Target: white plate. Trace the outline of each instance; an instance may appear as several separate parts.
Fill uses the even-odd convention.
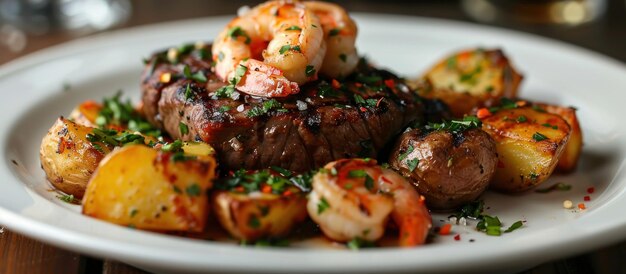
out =
[[[572,191],[546,194],[528,193],[514,197],[489,192],[485,196],[489,214],[498,215],[506,226],[517,220],[527,220],[523,229],[498,237],[490,237],[474,231],[472,226],[455,226],[453,235],[461,234],[461,241],[455,241],[451,236],[438,238],[434,244],[408,250],[389,248],[363,250],[359,252],[297,248],[279,249],[245,248],[226,244],[180,238],[133,230],[79,215],[79,208],[59,201],[46,182],[39,163],[38,150],[41,138],[57,116],[68,113],[75,105],[86,99],[99,99],[121,89],[135,98],[139,97],[139,77],[142,66],[141,58],[155,50],[185,42],[210,39],[225,25],[226,17],[186,21],[136,28],[83,39],[41,51],[3,66],[0,70],[0,89],[6,97],[0,101],[0,153],[3,159],[0,169],[0,223],[12,230],[55,245],[91,255],[115,259],[154,271],[191,272],[197,271],[336,272],[352,271],[365,272],[411,271],[416,272],[519,269],[626,239],[626,216],[622,213],[626,207],[626,179],[624,175],[626,147],[625,129],[626,69],[623,64],[586,50],[530,35],[473,25],[421,18],[358,14],[356,18],[360,26],[359,50],[373,60],[404,75],[416,75],[453,50],[475,46],[502,47],[526,77],[521,92],[523,97],[578,107],[586,144],[578,171],[570,176],[555,176],[546,185],[560,181],[573,185]],[[581,202],[590,186],[596,190],[583,213],[562,209],[563,199]],[[435,224],[439,225],[446,215],[434,215]],[[64,92],[63,85],[69,83],[70,89]]]

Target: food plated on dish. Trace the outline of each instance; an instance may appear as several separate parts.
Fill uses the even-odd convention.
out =
[[[98,103],[91,101],[80,104],[67,119],[59,118],[41,144],[41,163],[53,187],[66,193],[69,201],[81,200],[84,214],[128,227],[197,237],[210,230],[219,230],[225,235],[249,244],[280,243],[285,239],[324,235],[327,239],[353,247],[380,245],[416,246],[429,242],[429,235],[445,235],[450,226],[433,228],[429,210],[453,212],[462,208],[456,219],[476,218],[477,229],[493,236],[522,227],[522,221],[503,225],[497,217],[482,214],[479,197],[488,188],[507,193],[526,191],[544,182],[555,170],[572,171],[581,153],[582,137],[574,109],[517,99],[521,78],[502,51],[475,49],[452,54],[418,79],[405,80],[360,58],[355,50],[356,26],[341,6],[319,2],[275,2],[256,6],[230,22],[212,44],[199,42],[171,48],[148,57],[141,80],[142,100],[136,107],[117,96]]]

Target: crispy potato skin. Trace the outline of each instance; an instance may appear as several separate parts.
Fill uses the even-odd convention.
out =
[[[493,137],[496,142],[498,157],[498,164],[495,174],[490,187],[499,191],[510,193],[525,191],[536,186],[544,181],[552,174],[570,136],[570,128],[566,121],[557,115],[536,110],[529,106],[510,109],[503,109],[486,118],[482,119],[483,129]],[[538,133],[548,137],[544,140],[539,140],[533,136]],[[525,117],[524,121],[520,122],[521,117]]]
[[[576,168],[582,151],[583,141],[583,135],[576,113],[576,109],[571,107],[565,107],[540,103],[533,104],[545,110],[550,113],[559,115],[567,122],[571,129],[570,137],[560,158],[555,169],[559,172],[568,173],[574,171]]]
[[[256,193],[254,195],[224,191],[216,191],[212,196],[212,206],[216,216],[221,225],[234,237],[241,240],[254,240],[265,238],[279,237],[284,236],[290,232],[294,225],[302,221],[307,218],[306,199],[303,194],[294,194],[287,196],[281,196],[276,194]]]
[[[417,90],[419,95],[428,98],[435,98],[444,101],[450,108],[454,117],[460,117],[471,112],[475,108],[483,106],[486,102],[503,97],[515,97],[523,77],[520,73],[515,70],[503,52],[497,49],[487,50],[474,49],[457,52],[442,60],[423,75],[421,79],[410,81],[410,86]]]
[[[79,198],[83,197],[88,181],[105,155],[110,152],[111,148],[103,145],[102,152],[97,150],[86,138],[87,134],[91,133],[93,128],[80,125],[62,117],[59,117],[42,140],[40,151],[40,157],[41,165],[46,174],[47,178],[56,189]]]
[[[83,201],[83,214],[116,224],[135,227],[139,229],[162,231],[186,231],[199,232],[203,230],[208,216],[208,199],[207,192],[212,186],[212,181],[215,176],[216,161],[212,155],[198,156],[194,159],[179,161],[172,160],[173,153],[164,152],[141,145],[128,145],[114,151],[103,160],[89,182]]]
[[[84,126],[93,127],[97,127],[96,120],[101,109],[102,109],[102,105],[92,100],[87,100],[78,105],[70,114],[68,118],[76,123]]]
[[[486,133],[479,129],[471,129],[458,134],[454,134],[447,131],[437,131],[426,134],[417,128],[403,134],[400,138],[388,161],[392,167],[406,177],[410,178],[417,188],[418,192],[426,197],[426,202],[429,208],[435,210],[451,210],[474,200],[486,190],[495,171],[497,160],[495,141]],[[420,161],[412,172],[408,163],[416,159]]]

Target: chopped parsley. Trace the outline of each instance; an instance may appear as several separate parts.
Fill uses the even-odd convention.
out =
[[[317,211],[318,215],[322,214],[326,209],[330,208],[330,206],[326,199],[323,196],[319,201],[317,205]]]
[[[137,209],[132,209],[130,213],[130,216],[131,218],[137,215],[138,211]]]
[[[338,95],[337,91],[335,91],[332,87],[332,86],[325,82],[322,82],[318,87],[317,95],[323,98],[326,97],[337,97]]]
[[[141,133],[155,137],[161,136],[161,131],[152,125],[136,111],[129,100],[126,102],[122,102],[120,98],[122,94],[120,90],[117,94],[109,98],[104,98],[102,108],[99,112],[95,122],[102,129],[112,125],[121,126],[127,125],[129,130],[134,132],[137,131]]]
[[[268,113],[273,110],[280,112],[286,112],[287,110],[283,108],[283,106],[281,103],[274,99],[269,99],[271,100],[264,101],[261,106],[256,106],[250,109],[246,114],[247,117],[255,117],[264,115]]]
[[[230,84],[234,86],[236,86],[240,81],[243,76],[247,71],[248,68],[245,66],[241,64],[239,64],[236,69],[235,72],[235,76],[230,80]]]
[[[509,233],[523,226],[523,222],[522,221],[518,221],[514,223],[509,227],[509,228],[504,231],[504,233]]]
[[[282,175],[283,176],[288,177],[292,175],[293,173],[290,171],[281,167],[275,166],[271,166],[270,168],[275,171]]]
[[[558,129],[558,126],[549,124],[550,123],[546,123],[542,124],[542,126],[554,129]]]
[[[341,30],[342,29],[336,28],[334,28],[330,30],[328,36],[329,34],[329,37],[335,36],[339,34]]]
[[[193,93],[192,88],[191,90],[190,85],[189,82],[186,86],[184,94],[185,94],[185,99],[187,100],[192,99]]]
[[[205,75],[202,71],[196,71],[198,72],[192,74],[191,71],[190,67],[187,65],[185,65],[183,69],[183,75],[186,79],[190,79],[198,82],[205,83],[208,81]]]
[[[400,162],[402,162],[408,155],[414,151],[414,147],[411,145],[409,145],[405,152],[400,154],[397,159]]]
[[[406,161],[406,164],[409,170],[409,171],[413,172],[415,170],[419,163],[419,159],[415,158],[414,159],[410,159]]]
[[[482,122],[475,116],[466,116],[460,120],[453,120],[445,121],[441,123],[430,123],[424,127],[428,131],[444,130],[453,133],[459,133],[471,129],[475,128],[479,128],[482,126]]]
[[[97,128],[93,128],[91,133],[87,134],[86,137],[87,140],[92,143],[93,147],[102,152],[103,152],[101,145],[102,144],[113,146],[121,146],[129,144],[144,144],[145,137],[141,135],[128,132],[122,132],[120,133],[114,130],[103,129]]]
[[[360,95],[356,94],[353,95],[354,99],[357,104],[364,105],[366,103],[364,99]]]
[[[542,141],[547,139],[549,138],[544,135],[538,132],[535,132],[532,137],[535,141]]]
[[[347,62],[347,55],[342,53],[342,54],[339,55],[339,59],[343,62]]]
[[[346,245],[349,249],[354,250],[358,250],[362,248],[375,247],[375,245],[373,242],[367,241],[358,237],[357,237],[346,243]]]
[[[251,215],[248,221],[248,226],[251,228],[256,229],[260,228],[261,224],[260,220],[254,215]]]
[[[189,129],[187,125],[185,123],[181,122],[179,122],[179,129],[181,136],[187,135],[189,133]]]
[[[231,176],[219,180],[215,187],[218,189],[225,190],[247,193],[261,191],[264,185],[267,185],[271,187],[271,192],[275,194],[282,194],[286,191],[291,189],[292,191],[299,190],[303,192],[310,192],[311,190],[312,173],[310,172],[294,175],[291,171],[277,167],[272,167],[272,170],[277,171],[278,174],[272,172],[268,169],[253,171],[247,171],[243,169],[234,172]]]
[[[245,39],[245,44],[249,44],[251,43],[251,39],[248,35],[240,26],[237,26],[230,29],[229,30],[227,34],[229,36],[233,39],[237,39],[239,37],[244,37]]]
[[[218,112],[223,113],[227,112],[232,108],[229,106],[224,105],[222,106],[219,108],[218,107]]]
[[[200,186],[197,184],[195,183],[189,186],[185,189],[186,194],[190,196],[200,196],[201,190]]]
[[[466,218],[477,219],[481,217],[484,209],[484,201],[482,200],[477,200],[466,204],[459,209],[454,215],[457,219],[462,217]]]
[[[235,89],[233,85],[226,85],[216,90],[215,96],[219,98],[228,98],[232,96],[235,91]]]
[[[314,67],[315,66],[309,65],[307,65],[305,69],[305,74],[307,77],[311,77],[311,76],[315,75],[316,71]]]
[[[522,115],[521,115],[517,117],[516,121],[519,123],[523,123],[527,121],[527,120],[526,116]]]
[[[77,199],[72,194],[68,195],[66,194],[63,194],[55,196],[60,200],[64,202],[74,204],[78,203]]]
[[[180,140],[176,140],[175,142],[163,144],[161,147],[161,150],[165,152],[182,152],[182,150],[183,142]]]
[[[299,27],[294,25],[295,26],[292,26],[288,28],[284,29],[287,30],[296,30],[298,31],[303,30]]]
[[[279,53],[282,54],[283,54],[288,51],[292,50],[297,52],[301,52],[301,50],[300,46],[293,46],[293,47],[289,45],[284,45],[279,49]]]
[[[476,226],[476,230],[484,232],[488,235],[493,236],[500,236],[502,233],[502,224],[498,217],[484,214],[483,215],[484,203],[482,200],[477,200],[469,203],[463,206],[460,210],[456,212],[453,216],[457,218],[467,218],[479,220]],[[504,233],[509,233],[523,226],[523,221],[517,221],[504,231]]]

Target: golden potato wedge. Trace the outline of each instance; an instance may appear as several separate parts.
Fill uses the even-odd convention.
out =
[[[565,147],[565,149],[558,162],[556,168],[557,171],[566,173],[574,171],[577,166],[578,160],[582,151],[583,139],[583,135],[576,114],[576,109],[572,107],[565,107],[540,103],[535,103],[534,105],[550,113],[556,114],[562,117],[569,125],[571,129],[570,137]]]
[[[523,76],[516,71],[502,51],[498,49],[485,50],[479,49],[473,49],[455,53],[441,61],[423,75],[421,80],[410,81],[409,85],[416,90],[420,96],[427,98],[436,98],[445,102],[451,110],[453,116],[460,117],[471,112],[474,108],[483,106],[487,101],[503,97],[515,97]]]
[[[211,188],[215,173],[216,163],[214,157],[203,155],[190,156],[182,153],[165,152],[142,145],[128,145],[116,150],[103,159],[90,181],[83,199],[83,214],[117,224],[135,227],[141,229],[163,231],[187,231],[198,232],[203,230],[208,214],[208,203],[207,190]]]
[[[90,178],[105,155],[111,151],[112,146],[106,145],[102,143],[92,143],[87,139],[87,135],[91,133],[93,128],[81,125],[64,118],[60,116],[55,123],[42,140],[40,151],[40,157],[41,165],[48,179],[55,188],[61,191],[79,198],[83,197],[85,189]]]
[[[284,236],[289,233],[296,224],[306,219],[307,215],[306,205],[307,201],[305,197],[300,193],[287,196],[270,193],[265,193],[257,192],[252,194],[240,193],[225,191],[217,191],[212,196],[212,206],[219,222],[232,236],[238,239],[252,241],[264,238],[272,238]]]
[[[482,120],[483,124],[482,128],[493,137],[496,142],[496,148],[498,155],[498,163],[495,174],[490,185],[494,189],[505,192],[519,192],[527,190],[545,181],[553,171],[562,153],[569,138],[571,131],[566,121],[557,115],[538,110],[529,106],[500,109]]]
[[[97,127],[96,120],[101,109],[102,109],[102,105],[92,100],[87,100],[76,107],[70,114],[68,118],[76,123],[80,125],[91,127]]]

